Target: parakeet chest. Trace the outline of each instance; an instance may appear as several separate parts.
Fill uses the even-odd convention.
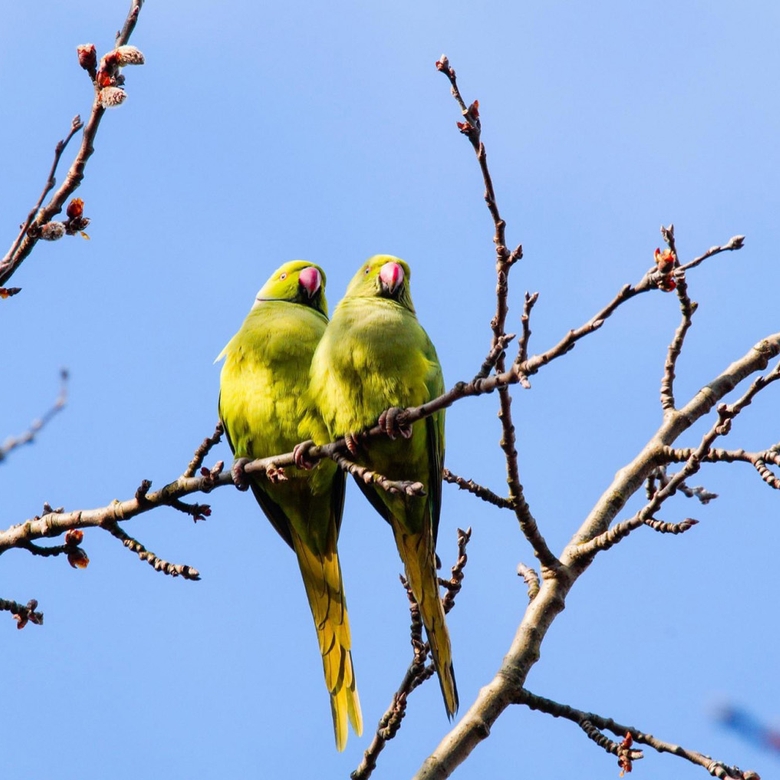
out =
[[[270,307],[268,311],[261,311],[247,320],[226,351],[226,359],[221,378],[220,412],[237,456],[261,457],[288,450],[307,436],[301,434],[301,423],[306,411],[303,390],[307,387],[310,361],[325,325],[324,321],[307,317],[305,311],[294,318],[284,318]]]

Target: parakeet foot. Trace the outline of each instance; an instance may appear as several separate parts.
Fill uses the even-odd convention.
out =
[[[317,462],[309,460],[307,456],[314,443],[312,440],[307,440],[296,445],[293,449],[293,456],[297,467],[307,470],[313,469]]]
[[[356,456],[358,453],[360,446],[357,434],[351,432],[347,432],[344,436],[346,446],[351,455]]]
[[[250,458],[242,457],[235,460],[231,468],[231,474],[232,480],[237,489],[244,491],[249,490],[249,483],[245,471],[246,464],[250,462]]]
[[[409,439],[412,435],[412,429],[411,425],[400,425],[397,420],[398,416],[405,410],[399,407],[391,407],[382,413],[379,418],[378,424],[389,438],[394,441],[399,434],[404,438]]]

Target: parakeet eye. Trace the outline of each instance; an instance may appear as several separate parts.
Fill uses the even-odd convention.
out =
[[[369,274],[370,270],[370,266],[366,266],[365,271],[364,269],[364,274],[367,275]]]
[[[279,280],[284,280],[287,278],[287,274],[288,273],[284,272],[279,276]]]

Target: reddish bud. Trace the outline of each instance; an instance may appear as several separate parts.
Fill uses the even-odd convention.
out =
[[[100,70],[110,70],[119,66],[119,62],[120,56],[117,50],[113,50],[102,56],[100,64]]]
[[[476,100],[469,106],[468,113],[475,118],[479,117],[479,101]]]
[[[672,270],[675,260],[674,255],[670,249],[666,249],[662,251],[658,248],[656,248],[654,254],[655,261],[661,273],[667,273]]]
[[[69,564],[74,568],[85,569],[89,563],[89,559],[86,553],[80,547],[76,547],[68,551],[67,556]]]
[[[66,533],[65,538],[65,546],[77,546],[83,541],[84,535],[83,531],[78,529],[71,529]]]
[[[6,299],[21,292],[21,288],[13,287],[12,288],[0,287],[0,299]]]
[[[83,214],[83,200],[79,198],[73,198],[67,206],[66,213],[69,219],[80,218]]]
[[[79,64],[84,70],[88,71],[91,75],[95,72],[97,65],[96,48],[94,44],[86,44],[77,46],[77,52]]]
[[[69,235],[74,235],[78,233],[87,238],[90,238],[83,232],[90,223],[90,219],[85,217],[76,217],[69,220],[66,224],[66,233]]]

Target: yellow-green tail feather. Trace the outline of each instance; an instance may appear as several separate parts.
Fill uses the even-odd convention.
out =
[[[294,532],[293,541],[307,595],[314,620],[321,654],[326,685],[329,692],[336,744],[338,751],[344,750],[347,740],[347,726],[348,720],[357,735],[361,736],[363,727],[361,710],[356,685],[351,653],[351,637],[340,566],[335,549],[323,556],[312,551]]]
[[[411,534],[397,528],[393,522],[394,532],[398,549],[405,566],[407,580],[420,609],[421,618],[426,631],[442,692],[447,713],[451,719],[456,714],[459,702],[454,673],[450,638],[440,597],[432,535],[428,531],[418,534]]]

